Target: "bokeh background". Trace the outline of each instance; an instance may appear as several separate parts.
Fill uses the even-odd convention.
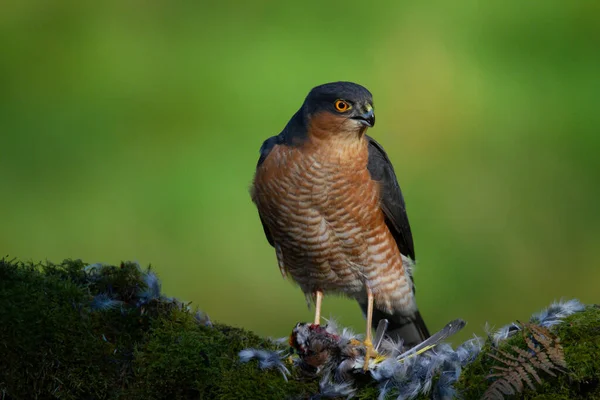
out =
[[[374,94],[378,124],[370,133],[385,146],[396,168],[406,198],[419,263],[416,275],[418,303],[432,331],[459,316],[470,322],[459,338],[482,333],[485,322],[498,326],[515,319],[523,320],[555,299],[576,297],[587,303],[599,302],[600,188],[600,3],[591,1],[413,2],[157,1],[80,2],[75,0],[2,2],[0,26],[0,253],[25,260],[80,258],[88,262],[137,261],[155,266],[167,294],[191,301],[217,321],[249,328],[263,335],[284,336],[299,322],[313,319],[298,288],[281,279],[273,250],[267,243],[248,192],[262,140],[279,132],[313,86],[329,81],[350,80],[366,85]],[[348,299],[326,298],[324,313],[363,333],[364,325],[358,306]]]

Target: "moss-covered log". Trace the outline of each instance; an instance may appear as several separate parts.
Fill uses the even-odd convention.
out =
[[[239,354],[242,349],[252,348],[279,350],[281,345],[244,330],[210,322],[205,316],[179,301],[162,295],[157,277],[150,271],[144,271],[136,263],[123,263],[119,266],[88,265],[80,261],[67,260],[60,264],[33,264],[0,259],[0,399],[203,399],[213,398],[236,399],[264,399],[309,398],[319,394],[319,377],[308,376],[297,368],[290,368],[292,374],[286,379],[279,369],[259,369],[256,362],[241,363]],[[568,372],[553,378],[547,375],[535,391],[526,389],[525,396],[551,399],[600,398],[600,310],[589,306],[585,311],[573,314],[554,329],[564,349]],[[462,374],[455,387],[464,398],[480,398],[491,382],[486,378],[494,361],[488,354],[491,345],[489,340],[480,355]],[[357,382],[356,399],[378,398],[379,390],[375,381]],[[521,335],[516,335],[500,346],[525,345]]]

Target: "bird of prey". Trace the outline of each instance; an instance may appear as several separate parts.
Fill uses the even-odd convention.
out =
[[[366,315],[367,323],[365,343],[367,350],[365,366],[373,353],[371,329],[383,319],[389,319],[389,335],[393,338],[403,338],[406,347],[414,346],[431,336],[416,306],[412,268],[415,258],[413,240],[403,197],[392,165],[382,146],[366,134],[367,128],[375,126],[375,118],[372,95],[365,87],[351,82],[335,82],[321,85],[311,90],[300,108],[291,118],[281,133],[266,140],[262,145],[251,191],[251,197],[257,208],[268,242],[274,247],[280,270],[284,277],[289,275],[300,287],[309,303],[315,302],[315,324],[320,324],[321,302],[324,294],[341,294],[357,300]]]

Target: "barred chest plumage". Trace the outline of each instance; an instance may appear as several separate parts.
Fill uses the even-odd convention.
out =
[[[280,268],[299,284],[304,293],[310,294],[317,290],[327,293],[340,293],[364,302],[366,296],[365,286],[370,287],[374,294],[377,307],[387,311],[403,309],[409,312],[414,308],[411,282],[403,267],[400,253],[385,223],[383,214],[379,206],[379,184],[372,180],[367,168],[368,152],[366,139],[350,143],[338,143],[327,146],[316,146],[308,142],[298,146],[276,145],[257,170],[252,191],[252,196],[274,240]]]

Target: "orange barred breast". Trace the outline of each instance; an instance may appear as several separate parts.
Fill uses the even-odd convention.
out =
[[[252,192],[252,198],[275,242],[280,248],[280,263],[305,293],[311,294],[318,290],[328,293],[343,294],[361,301],[366,299],[365,287],[370,287],[374,294],[376,307],[386,312],[399,311],[413,312],[415,308],[412,292],[412,283],[403,266],[400,253],[391,233],[385,223],[384,216],[379,206],[379,184],[372,180],[367,168],[368,156],[368,142],[363,138],[355,143],[315,144],[310,142],[297,146],[276,145],[256,172]]]

